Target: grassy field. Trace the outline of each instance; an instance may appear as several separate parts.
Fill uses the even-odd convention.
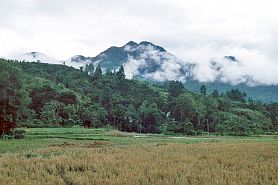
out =
[[[278,136],[234,137],[204,136],[196,137],[186,137],[146,134],[124,133],[117,131],[101,129],[67,128],[48,128],[46,129],[27,129],[26,139],[20,140],[0,140],[0,184],[65,184],[69,185],[94,184],[125,184],[129,185],[138,184],[144,185],[179,184],[278,184]]]

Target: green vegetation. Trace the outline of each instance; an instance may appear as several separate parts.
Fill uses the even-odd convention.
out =
[[[278,96],[278,86],[276,85],[267,85],[249,86],[245,83],[241,83],[236,85],[231,85],[231,84],[218,81],[213,81],[215,82],[210,82],[202,83],[206,86],[207,94],[208,94],[212,93],[216,88],[220,94],[222,93],[226,93],[226,91],[230,91],[232,89],[238,89],[238,90],[246,92],[248,99],[249,97],[252,99],[263,102],[264,103],[268,103],[277,102]],[[199,92],[200,90],[200,82],[196,80],[187,80],[185,83],[186,88],[194,92]]]
[[[101,142],[108,142],[114,146],[135,146],[148,144],[155,145],[165,143],[178,143],[185,144],[208,143],[217,143],[221,144],[228,143],[232,144],[243,143],[267,143],[278,144],[278,135],[265,135],[263,136],[259,135],[250,137],[238,136],[218,136],[214,135],[192,136],[173,135],[155,134],[144,134],[125,132],[121,132],[117,130],[110,128],[101,128],[97,129],[93,128],[73,127],[71,128],[24,128],[25,134],[25,138],[20,140],[16,140],[4,139],[0,140],[0,154],[5,153],[30,152],[37,149],[44,148],[50,146],[57,145],[65,143],[79,143],[86,144],[100,141]],[[18,129],[14,130],[17,131]]]
[[[125,79],[124,69],[122,65],[118,71],[107,71],[103,73],[100,65],[96,66],[88,65],[80,70],[62,65],[9,61],[1,59],[0,64],[0,99],[0,133],[3,137],[16,127],[40,128],[47,127],[65,127],[82,126],[88,128],[95,128],[112,127],[121,131],[143,133],[153,133],[199,135],[210,133],[221,135],[229,135],[246,136],[274,132],[278,129],[278,103],[264,104],[246,99],[247,94],[236,89],[220,94],[215,89],[212,94],[208,94],[205,84],[200,87],[200,94],[188,91],[181,82],[177,81],[166,82],[162,85],[139,81]]]

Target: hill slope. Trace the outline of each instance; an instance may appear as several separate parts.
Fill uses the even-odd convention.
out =
[[[122,68],[116,72],[102,73],[100,67],[88,75],[88,74],[80,70],[63,65],[25,62],[19,62],[0,60],[0,131],[1,135],[9,132],[9,130],[17,125],[28,127],[55,127],[81,125],[85,127],[100,127],[113,126],[122,131],[159,133],[166,132],[188,134],[199,134],[203,132],[211,132],[234,135],[246,135],[276,130],[278,121],[278,104],[265,105],[244,99],[245,94],[237,90],[230,91],[222,95],[207,96],[203,94],[197,94],[186,90],[181,82],[175,81],[170,81],[164,85],[153,85],[147,82],[125,79],[125,73]]]

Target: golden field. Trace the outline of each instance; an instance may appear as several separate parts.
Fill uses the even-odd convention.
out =
[[[8,152],[0,154],[0,184],[5,185],[22,184],[27,185],[31,184],[42,185],[52,184],[81,185],[91,184],[132,185],[169,185],[204,184],[208,185],[245,184],[255,185],[259,184],[276,185],[278,181],[278,147],[277,143],[263,142],[217,143],[203,142],[190,144],[174,143],[150,143],[135,145],[120,144],[116,145],[108,141],[99,141],[77,142],[67,142],[56,144],[52,144],[42,148],[25,151],[15,152]]]

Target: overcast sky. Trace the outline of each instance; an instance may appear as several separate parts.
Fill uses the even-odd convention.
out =
[[[0,0],[0,56],[6,57],[32,51],[39,51],[59,59],[66,59],[73,55],[80,54],[87,56],[94,56],[112,45],[121,46],[131,40],[138,42],[146,40],[162,46],[170,52],[185,60],[190,60],[205,66],[209,58],[219,57],[225,55],[234,55],[246,61],[245,65],[255,71],[258,67],[266,72],[259,74],[262,79],[266,74],[270,75],[268,79],[278,78],[278,72],[274,73],[269,72],[278,69],[278,0],[105,0]],[[260,68],[266,65],[271,67]]]

